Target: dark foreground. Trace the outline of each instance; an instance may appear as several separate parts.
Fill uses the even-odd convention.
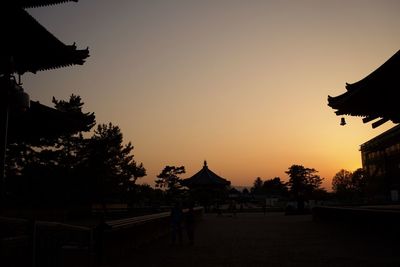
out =
[[[340,224],[322,223],[313,222],[310,215],[298,215],[286,216],[281,213],[239,213],[235,216],[208,214],[204,216],[203,221],[198,224],[196,230],[195,244],[190,246],[185,235],[183,245],[172,246],[167,238],[147,245],[133,251],[131,257],[123,262],[112,265],[117,267],[134,266],[273,266],[305,266],[309,267],[316,266],[380,266],[400,266],[400,247],[399,236],[385,231],[385,229],[370,229]]]

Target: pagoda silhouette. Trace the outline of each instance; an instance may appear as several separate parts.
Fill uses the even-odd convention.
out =
[[[34,138],[44,138],[60,135],[75,125],[76,119],[68,117],[65,113],[30,100],[29,96],[23,89],[20,76],[27,72],[33,73],[75,65],[82,65],[89,56],[89,48],[78,50],[75,44],[67,45],[60,41],[26,11],[27,8],[34,8],[58,4],[72,1],[66,0],[6,0],[0,2],[0,22],[3,27],[0,45],[0,169],[0,189],[1,197],[0,205],[4,204],[4,196],[5,192],[4,183],[5,176],[4,172],[7,142],[19,142]]]
[[[218,203],[222,201],[227,197],[228,193],[228,188],[231,183],[228,179],[223,178],[216,174],[208,168],[207,161],[204,161],[203,168],[195,174],[189,178],[182,180],[181,184],[189,188],[189,192],[193,200],[204,206],[207,210],[209,206]]]

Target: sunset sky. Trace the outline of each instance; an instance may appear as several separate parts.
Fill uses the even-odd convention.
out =
[[[80,95],[85,103],[85,112],[94,112],[98,123],[112,123],[121,127],[125,142],[133,142],[136,162],[142,162],[149,174],[139,182],[153,184],[156,176],[167,165],[185,165],[187,173],[182,178],[190,177],[202,167],[203,161],[207,160],[209,168],[238,186],[251,185],[256,177],[267,179],[278,176],[287,181],[286,170],[294,163],[314,168],[325,178],[324,187],[330,189],[332,176],[342,168],[352,171],[362,166],[359,145],[393,126],[390,122],[374,129],[359,118],[346,117],[347,126],[339,126],[340,119],[327,104],[328,95],[335,96],[345,92],[345,82],[353,83],[367,76],[400,49],[400,1],[394,0],[325,1],[211,0],[152,0],[132,1],[82,0],[77,3],[70,3],[28,10],[36,19],[65,44],[76,43],[79,49],[89,47],[90,55],[85,65],[23,75],[23,86],[33,99],[50,106],[52,97],[66,100],[72,94]]]

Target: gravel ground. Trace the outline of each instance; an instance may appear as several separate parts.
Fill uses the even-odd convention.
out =
[[[198,266],[280,266],[284,267],[291,266],[322,266],[326,267],[335,266],[340,267],[353,266],[377,266],[381,267],[400,266],[400,244],[398,234],[389,233],[382,229],[375,230],[340,224],[313,222],[311,215],[296,215],[286,216],[282,213],[239,213],[235,216],[227,215],[219,216],[212,214],[206,214],[196,228],[195,244],[191,247],[185,238],[182,245],[171,245],[168,238],[166,238],[132,251],[131,257],[114,266],[122,267],[129,266],[187,266],[191,267]]]

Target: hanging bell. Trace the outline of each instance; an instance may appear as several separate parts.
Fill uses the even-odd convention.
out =
[[[342,117],[341,120],[340,125],[342,126],[346,125],[346,122],[344,117]]]

